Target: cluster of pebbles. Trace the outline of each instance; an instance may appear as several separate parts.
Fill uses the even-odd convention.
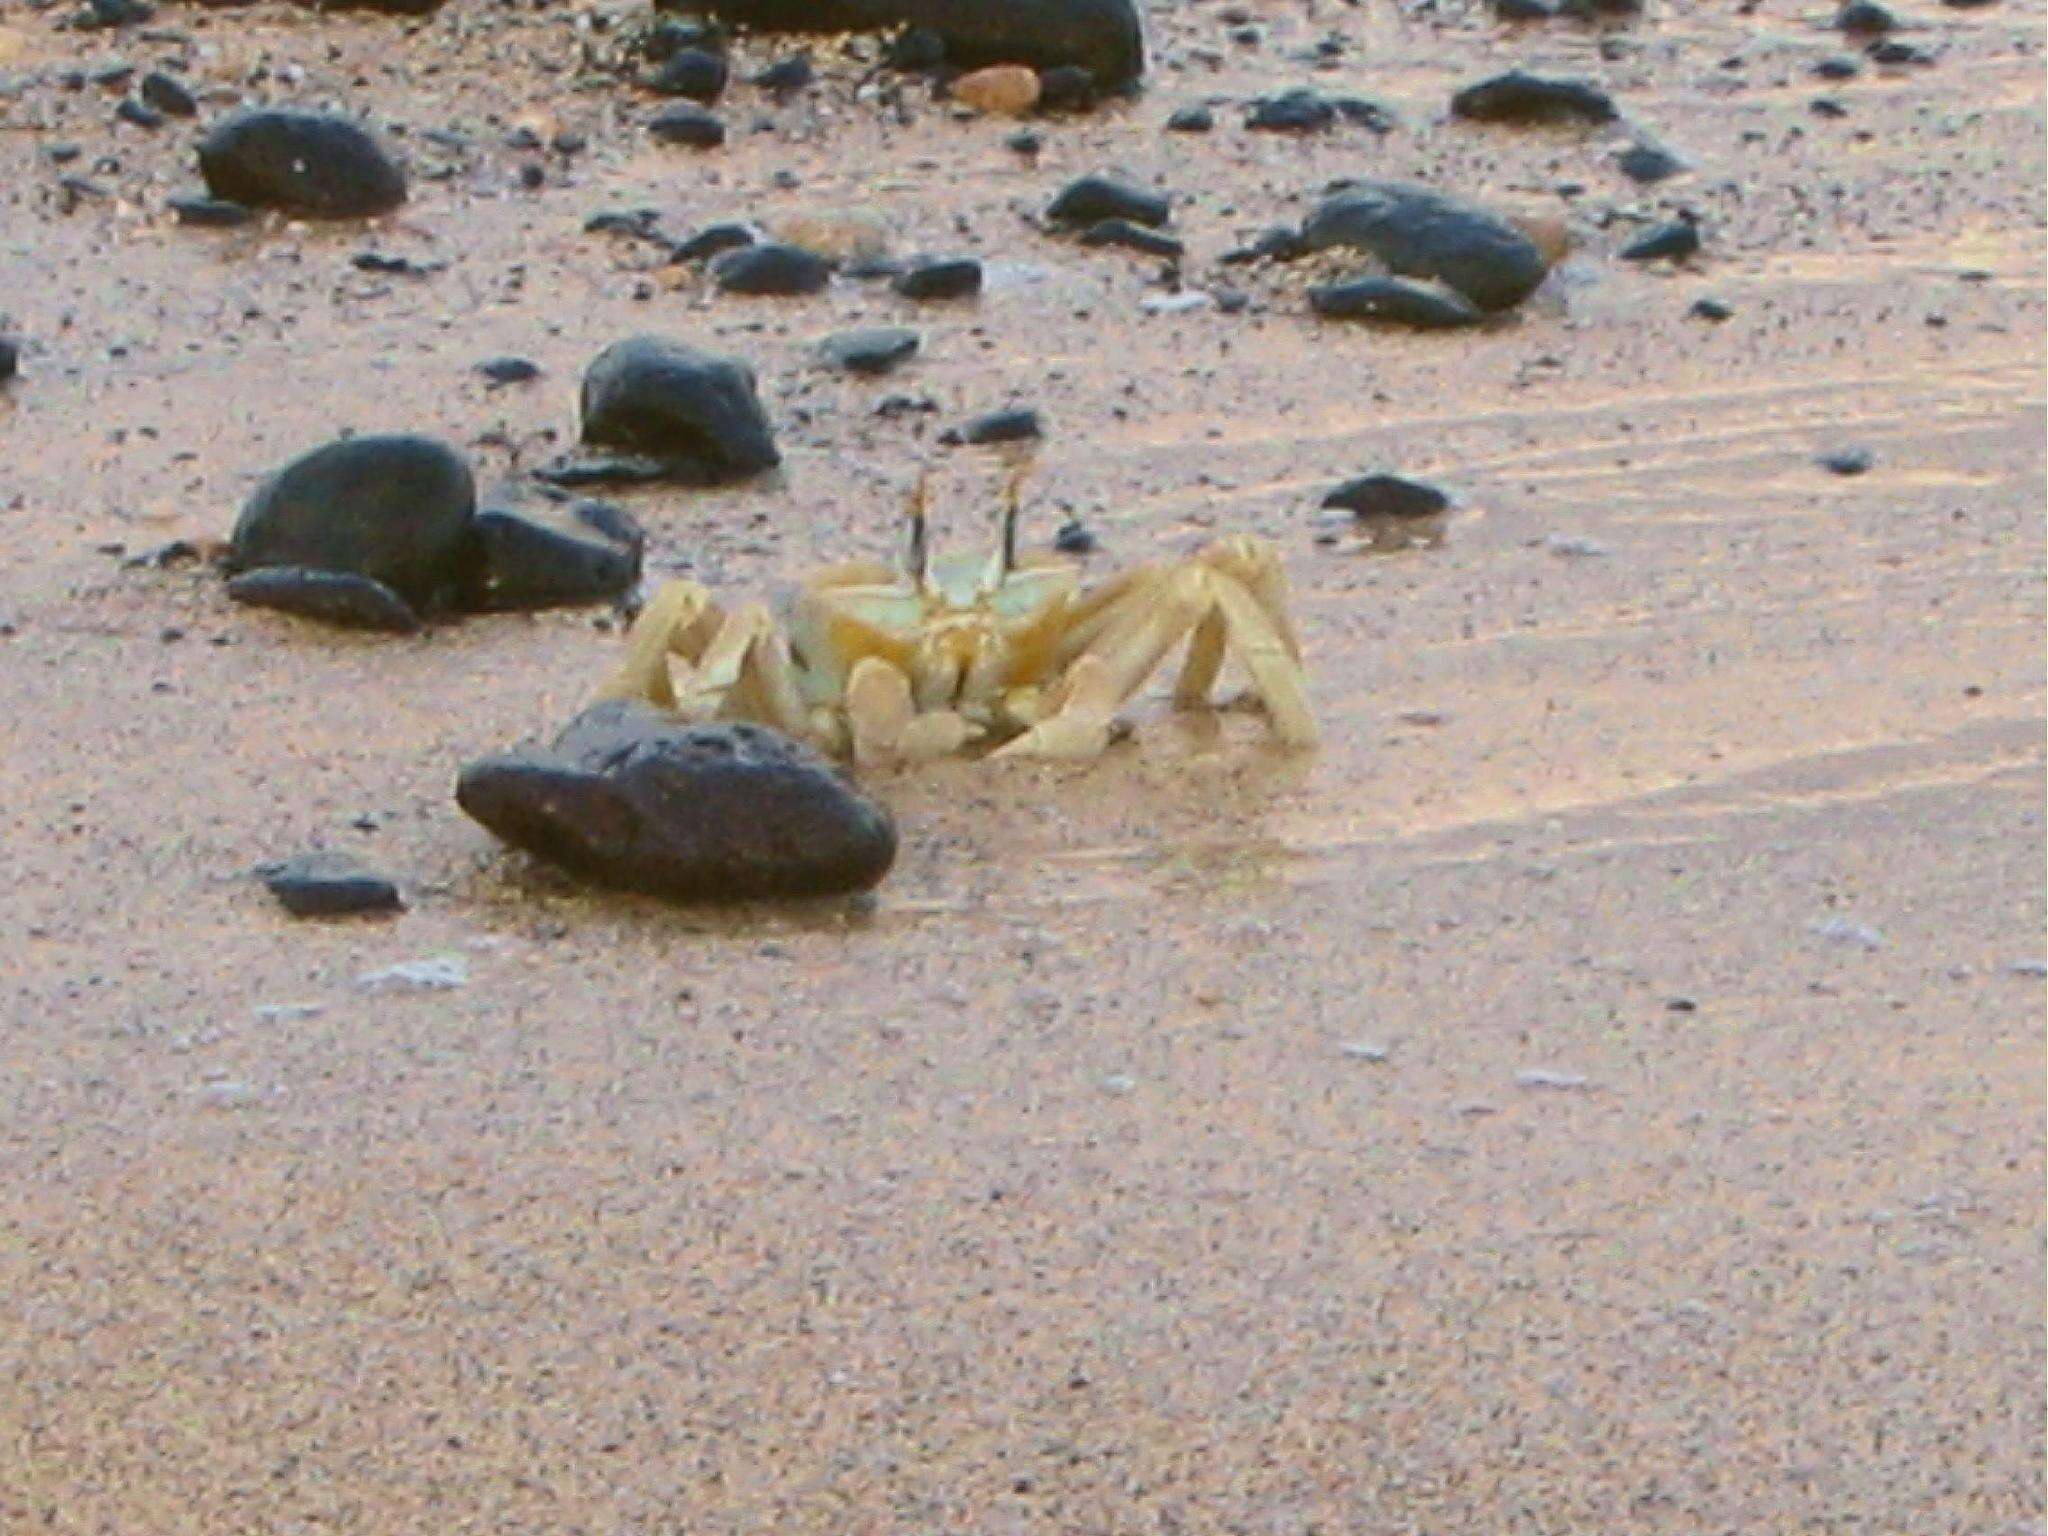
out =
[[[412,435],[346,436],[277,468],[242,508],[224,559],[231,597],[342,626],[405,633],[443,615],[626,601],[640,580],[644,534],[628,513],[582,493],[602,485],[717,485],[773,470],[781,457],[748,362],[648,334],[606,346],[584,372],[576,448],[480,495],[470,463],[450,444]],[[690,899],[833,894],[872,886],[890,867],[896,836],[887,812],[811,751],[749,725],[682,725],[652,709],[609,702],[578,715],[551,744],[488,757],[461,771],[458,803],[502,838],[596,882]],[[1325,321],[1433,330],[1494,324],[1534,294],[1574,242],[1562,224],[1521,218],[1442,189],[1374,179],[1329,184],[1299,226],[1268,228],[1224,255],[1208,288],[1188,286],[1173,193],[1104,173],[1078,177],[1051,195],[1036,220],[1042,235],[1088,249],[1120,249],[1167,263],[1175,286],[1156,306],[1244,308],[1250,298],[1225,275],[1264,282]],[[1019,118],[1079,111],[1139,86],[1146,48],[1135,0],[701,0],[692,18],[657,13],[611,40],[608,67],[656,103],[643,128],[656,144],[715,154],[728,135],[717,109],[734,82],[730,32],[887,31],[882,68],[923,75],[958,110]],[[397,211],[411,194],[404,162],[366,123],[339,112],[264,105],[232,111],[207,125],[195,143],[201,189],[168,200],[179,222],[212,229],[247,224],[272,212],[297,219],[366,220]],[[712,291],[738,296],[805,296],[839,280],[880,282],[913,303],[972,301],[985,285],[980,258],[951,251],[901,258],[846,232],[720,224],[670,238],[653,209],[596,214],[585,229],[664,246],[670,263],[699,267]],[[1586,81],[1509,70],[1456,89],[1447,103],[1452,118],[1611,137],[1620,170],[1647,187],[1684,175],[1685,160],[1630,127],[1611,96]],[[1394,133],[1399,119],[1379,102],[1297,88],[1243,104],[1244,129],[1265,134]],[[314,856],[267,869],[265,878],[294,913],[392,909],[400,902],[392,882],[344,861]],[[1322,501],[1329,517],[1439,525],[1451,501],[1438,487],[1379,471],[1338,484]],[[886,374],[919,351],[916,329],[888,326],[835,333],[818,346],[823,364],[857,374]],[[1929,63],[1875,0],[1848,0],[1833,25],[1880,64]],[[1615,246],[1619,260],[1691,263],[1703,253],[1700,220],[1682,206]],[[1633,0],[1494,0],[1506,22],[1620,24],[1641,8]],[[200,102],[175,75],[149,73],[120,110],[145,128],[200,115]],[[965,445],[1027,441],[1045,430],[1037,411],[1018,407],[956,425],[940,441]],[[82,31],[141,25],[154,13],[147,0],[90,0],[67,23]],[[814,87],[810,53],[784,52],[747,81],[780,98]],[[1191,104],[1165,120],[1170,134],[1212,132],[1211,107]],[[495,384],[532,379],[535,365],[512,356],[479,365]],[[368,8],[416,16],[436,0],[367,0]],[[0,336],[0,382],[16,374],[20,343]],[[370,270],[408,271],[405,257],[358,254]],[[1027,125],[1010,142],[1029,155],[1039,135]],[[1862,66],[1846,56],[1823,74],[1844,79]],[[1728,307],[1703,300],[1693,313],[1722,320]],[[1061,544],[1086,549],[1086,533],[1068,529]]]

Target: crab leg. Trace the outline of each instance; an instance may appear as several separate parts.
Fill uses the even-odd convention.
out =
[[[676,696],[666,657],[673,651],[694,664],[712,636],[723,627],[724,617],[705,588],[695,581],[681,580],[665,584],[641,611],[630,628],[626,642],[626,654],[615,673],[597,690],[598,699],[637,698],[668,709],[676,707]]]
[[[1254,594],[1232,577],[1218,573],[1211,577],[1211,589],[1228,632],[1229,650],[1251,675],[1253,685],[1268,711],[1274,733],[1290,748],[1304,748],[1314,745],[1320,734],[1307,698],[1302,667],[1286,635]]]

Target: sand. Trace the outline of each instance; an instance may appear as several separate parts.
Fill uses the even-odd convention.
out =
[[[0,1072],[0,1530],[76,1533],[854,1533],[2033,1532],[2043,1517],[2043,23],[2036,7],[1912,8],[1937,67],[1818,82],[1824,5],[1663,6],[1613,61],[1567,25],[1504,36],[1473,9],[1252,5],[1265,45],[1233,45],[1215,7],[1156,8],[1152,86],[1138,102],[1047,125],[1035,161],[1004,147],[1016,123],[852,99],[860,64],[821,53],[821,84],[786,107],[734,87],[727,149],[700,156],[648,147],[628,88],[576,86],[567,17],[455,2],[432,23],[167,7],[215,87],[296,63],[298,99],[340,98],[411,126],[415,197],[381,227],[174,229],[159,201],[193,182],[189,128],[111,128],[112,92],[35,86],[0,108],[0,313],[30,346],[0,405],[5,994]],[[591,894],[494,844],[451,800],[459,763],[560,724],[611,666],[619,637],[588,612],[468,620],[412,639],[356,637],[230,606],[211,571],[132,569],[115,553],[223,535],[256,476],[344,428],[440,433],[498,473],[568,441],[579,369],[606,343],[643,329],[736,351],[759,368],[786,468],[739,489],[626,497],[651,530],[650,571],[764,592],[816,562],[887,550],[916,468],[937,467],[942,531],[984,539],[999,466],[934,444],[943,425],[1013,402],[1046,414],[1031,534],[1081,516],[1115,567],[1248,529],[1284,550],[1328,743],[1310,759],[1275,757],[1250,716],[1177,720],[1150,698],[1128,745],[1082,769],[959,763],[873,782],[904,832],[898,867],[869,902],[714,913]],[[1339,328],[1306,317],[1297,276],[1227,273],[1213,258],[1338,175],[1411,175],[1571,225],[1576,253],[1510,323],[1446,337]],[[869,284],[799,301],[720,299],[649,251],[578,232],[589,212],[647,202],[671,225],[876,209],[901,247],[990,260],[978,304],[914,309]],[[1176,189],[1190,285],[1242,282],[1251,311],[1144,314],[1155,263],[1051,242],[1023,222],[1070,176],[1107,165]],[[1697,171],[1652,193],[1613,170],[1623,135],[1447,124],[1449,91],[1511,62],[1589,73]],[[1375,467],[1429,477],[1460,498],[1439,540],[1391,552],[1313,542],[1321,492]],[[411,909],[392,922],[293,921],[248,872],[318,845],[352,850],[402,879]],[[1300,140],[1244,133],[1237,101],[1306,81],[1387,101],[1404,126]],[[10,13],[3,71],[180,51]],[[924,355],[881,382],[823,374],[808,348],[835,326],[921,327]],[[1708,253],[1691,271],[1630,269],[1609,256],[1659,200],[1702,213]],[[527,118],[588,133],[592,148],[526,193],[502,134]],[[440,954],[467,964],[453,990],[368,992],[362,973]],[[66,138],[107,195],[63,214],[41,146]],[[368,246],[450,264],[416,281],[350,270]],[[537,384],[490,391],[470,365],[512,351],[542,363]],[[1215,134],[1164,135],[1169,112],[1214,96]],[[1334,28],[1353,43],[1328,75],[1293,57]],[[1842,446],[1875,455],[1857,478],[1815,464]],[[453,125],[476,147],[450,154],[416,134]],[[877,416],[892,392],[937,409]]]

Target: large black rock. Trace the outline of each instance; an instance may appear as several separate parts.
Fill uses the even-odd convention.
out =
[[[576,499],[547,487],[516,483],[501,486],[480,500],[472,525],[478,554],[471,585],[463,596],[464,607],[476,610],[526,610],[599,602],[621,597],[639,581],[645,533],[627,513],[609,503]]]
[[[612,344],[591,363],[584,377],[581,396],[582,442],[587,448],[619,450],[620,454],[577,457],[541,472],[560,484],[665,479],[701,484],[731,481],[774,467],[780,461],[771,428],[757,396],[755,375],[744,362],[650,336],[640,336]]]
[[[1299,254],[1340,246],[1358,249],[1375,257],[1395,275],[1433,279],[1460,291],[1482,310],[1499,311],[1521,302],[1544,280],[1548,267],[1542,252],[1519,228],[1475,205],[1423,187],[1403,183],[1359,183],[1329,198],[1310,215],[1290,253]]]
[[[258,108],[238,112],[219,122],[201,139],[197,151],[202,174],[213,197],[251,206],[273,207],[309,217],[363,217],[385,212],[404,202],[407,191],[404,173],[375,137],[358,121],[335,114],[280,108]]]
[[[230,564],[243,573],[278,567],[364,578],[383,585],[416,609],[440,604],[460,581],[469,552],[476,489],[467,463],[452,447],[425,437],[372,435],[337,440],[298,457],[266,480],[245,505],[232,532]],[[280,586],[281,602],[259,582],[235,594],[245,600],[292,607],[289,591]],[[316,606],[298,605],[295,611],[317,612]]]
[[[1098,86],[1110,90],[1131,84],[1142,74],[1145,63],[1143,30],[1135,0],[706,0],[703,8],[726,22],[763,31],[834,32],[905,27],[922,29],[942,40],[947,61],[970,69],[990,64],[1017,63],[1045,70],[1071,65],[1087,69]]]
[[[764,728],[744,723],[686,724],[643,702],[616,700],[592,705],[568,724],[549,748],[519,748],[463,767],[455,794],[464,811],[503,840],[597,883],[690,901],[833,895],[861,890],[877,883],[893,863],[898,838],[890,815],[814,752]]]

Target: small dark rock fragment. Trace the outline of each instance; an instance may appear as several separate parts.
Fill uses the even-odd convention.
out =
[[[1480,310],[1464,295],[1443,284],[1395,277],[1372,276],[1312,287],[1308,295],[1312,309],[1324,318],[1379,320],[1420,329],[1445,329],[1475,324],[1482,318]]]
[[[829,260],[803,247],[773,242],[740,247],[724,253],[712,262],[710,270],[715,285],[724,292],[760,296],[795,296],[821,292],[829,282],[833,265]]]
[[[1088,227],[1079,237],[1078,243],[1086,247],[1119,246],[1166,259],[1179,259],[1185,251],[1183,242],[1174,237],[1121,218],[1112,218],[1100,221]]]
[[[1682,159],[1661,147],[1646,143],[1634,143],[1616,157],[1616,165],[1631,179],[1642,184],[1656,184],[1683,173],[1688,167]]]
[[[659,94],[680,97],[703,103],[715,101],[723,92],[728,78],[728,64],[721,55],[694,48],[685,48],[666,58],[647,80],[648,87]]]
[[[11,380],[17,376],[19,369],[20,343],[17,338],[0,334],[0,382]]]
[[[1095,534],[1077,519],[1066,521],[1057,531],[1053,540],[1053,548],[1060,553],[1078,556],[1084,556],[1097,552],[1100,546]]]
[[[1340,246],[1365,251],[1398,276],[1433,279],[1453,287],[1482,310],[1497,311],[1517,305],[1539,286],[1549,271],[1545,255],[1522,229],[1478,206],[1420,186],[1387,182],[1352,184],[1324,201],[1310,216],[1298,236],[1273,254],[1293,256]]]
[[[896,275],[891,284],[892,289],[901,296],[915,300],[935,300],[961,298],[979,293],[983,283],[983,270],[980,261],[970,258],[943,258],[919,261]]]
[[[191,194],[169,196],[165,203],[180,223],[196,227],[226,228],[243,226],[255,221],[256,211],[238,202]]]
[[[1660,259],[1684,259],[1697,253],[1702,245],[1696,222],[1692,219],[1680,218],[1659,225],[1644,233],[1621,249],[1619,259],[1629,261],[1642,261]]]
[[[930,27],[911,26],[893,38],[885,51],[884,60],[888,67],[901,72],[912,73],[935,69],[946,62],[946,43],[944,37]]]
[[[1901,39],[1886,38],[1872,44],[1866,51],[1867,56],[1876,64],[1889,66],[1906,65],[1928,65],[1934,63],[1934,56],[1922,49]]]
[[[190,90],[176,78],[161,71],[153,71],[143,77],[138,87],[138,95],[145,104],[168,116],[186,118],[197,116],[198,102]]]
[[[942,434],[940,441],[948,446],[967,445],[989,445],[1038,439],[1043,436],[1043,421],[1035,409],[1020,407],[1002,410],[982,416]]]
[[[166,120],[165,114],[135,98],[129,97],[122,100],[117,106],[115,115],[120,120],[144,129],[153,130],[162,127]]]
[[[1041,111],[1085,111],[1094,105],[1098,96],[1097,84],[1093,73],[1081,65],[1065,64],[1043,70],[1039,75],[1040,93],[1038,105]]]
[[[718,117],[695,105],[675,105],[658,112],[648,123],[648,134],[659,143],[698,149],[717,148],[725,143],[727,132],[724,124]]]
[[[197,146],[200,167],[210,193],[216,197],[253,206],[270,206],[311,217],[364,217],[388,211],[406,200],[405,175],[376,139],[357,121],[332,114],[277,108],[257,108],[236,113],[211,128]]]
[[[274,565],[235,574],[225,586],[230,599],[253,606],[266,607],[344,627],[392,633],[412,633],[422,626],[417,611],[390,586],[369,576],[297,566]]]
[[[673,246],[670,253],[670,263],[683,263],[704,260],[727,251],[753,245],[757,238],[756,232],[745,224],[723,223],[709,226]]]
[[[640,578],[644,533],[630,515],[608,503],[578,500],[541,486],[504,485],[480,500],[473,524],[479,555],[476,576],[462,597],[465,608],[486,611],[526,610],[600,602],[624,595]]]
[[[1046,218],[1051,223],[1073,227],[1088,227],[1105,219],[1120,218],[1154,228],[1167,222],[1172,213],[1169,198],[1104,175],[1087,175],[1068,184],[1046,209]]]
[[[1856,77],[1861,71],[1861,63],[1852,57],[1837,55],[1821,60],[1813,66],[1813,73],[1819,77],[1832,80],[1843,80]]]
[[[593,234],[613,234],[642,239],[654,238],[660,215],[659,209],[644,206],[643,208],[602,210],[589,216],[583,224],[583,232]]]
[[[1493,10],[1500,20],[1518,22],[1551,20],[1557,13],[1548,0],[1494,0]]]
[[[257,872],[270,892],[294,916],[331,916],[402,911],[404,905],[395,883],[343,852],[309,852],[259,867]]]
[[[816,77],[810,55],[805,52],[798,52],[776,60],[757,72],[750,81],[757,87],[780,96],[790,94],[809,86]]]
[[[542,369],[528,358],[507,355],[488,359],[475,365],[474,371],[490,382],[499,385],[527,382],[539,377]]]
[[[1704,297],[1695,301],[1688,311],[1689,316],[1706,320],[1713,323],[1718,323],[1731,318],[1734,312],[1732,308],[1723,302],[1709,297]]]
[[[1858,447],[1830,451],[1820,457],[1819,464],[1830,472],[1839,476],[1850,477],[1862,475],[1871,469],[1875,462],[1874,454],[1868,449]]]
[[[690,902],[824,896],[864,890],[879,881],[893,862],[898,838],[888,812],[810,750],[761,727],[743,723],[688,724],[639,701],[609,700],[589,707],[567,725],[549,748],[525,747],[464,766],[456,785],[456,800],[467,814],[505,841],[594,882]]]
[[[1259,99],[1251,103],[1245,119],[1245,126],[1252,130],[1301,133],[1318,132],[1328,128],[1336,119],[1336,108],[1318,93],[1308,88],[1297,88],[1278,95]]]
[[[914,355],[921,345],[917,331],[899,327],[880,327],[841,332],[827,336],[818,345],[818,356],[829,366],[858,374],[877,375],[891,370]]]
[[[1825,97],[1815,97],[1809,103],[1809,111],[1816,116],[1831,119],[1839,119],[1847,116],[1847,109],[1836,99]]]
[[[1205,105],[1190,105],[1176,110],[1167,118],[1166,131],[1181,133],[1208,133],[1214,128],[1214,117],[1212,111]]]
[[[1607,123],[1618,115],[1612,99],[1598,88],[1583,80],[1537,76],[1520,70],[1514,70],[1461,89],[1452,97],[1451,108],[1454,115],[1477,121],[1509,123],[1572,121]]]
[[[1378,472],[1348,480],[1326,493],[1320,505],[1352,512],[1360,517],[1420,517],[1436,515],[1448,510],[1450,497],[1434,485],[1390,473]]]

